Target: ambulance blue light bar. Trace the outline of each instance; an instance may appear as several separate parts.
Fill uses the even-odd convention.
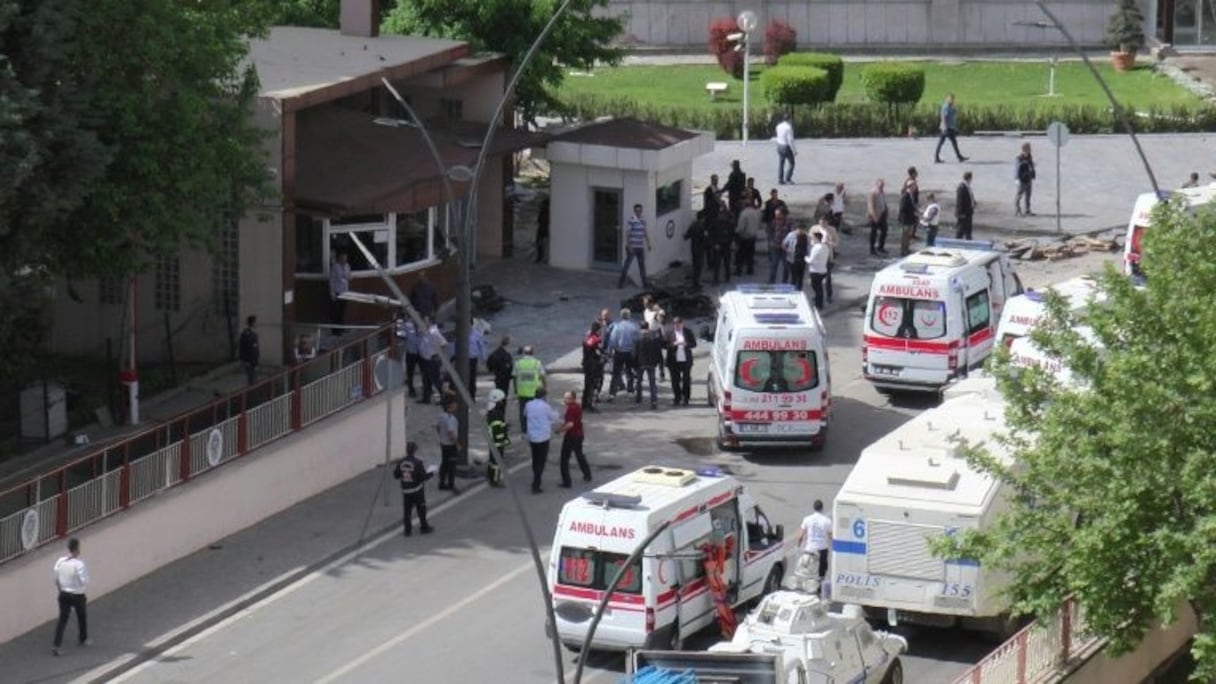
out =
[[[705,477],[723,477],[724,473],[720,468],[713,466],[706,466],[695,471],[698,476]]]
[[[593,490],[581,494],[581,497],[593,505],[597,505],[606,508],[629,508],[638,506],[641,503],[642,497],[638,495],[631,495],[603,492]]]
[[[934,248],[952,249],[982,251],[997,251],[996,243],[992,241],[984,241],[966,240],[938,237],[935,242]]]
[[[792,325],[801,324],[803,321],[799,315],[795,313],[757,313],[753,315],[757,323],[768,325]]]
[[[1027,290],[1024,294],[1028,300],[1036,302],[1041,302],[1045,300],[1044,294],[1042,292],[1034,290]]]
[[[736,291],[747,294],[778,293],[791,294],[799,291],[790,284],[774,284],[748,283],[736,286]]]

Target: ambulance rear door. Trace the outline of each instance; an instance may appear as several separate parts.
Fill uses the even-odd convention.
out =
[[[864,369],[866,377],[879,386],[902,387],[910,389],[939,387],[947,383],[953,371],[950,352],[955,345],[948,323],[948,297],[950,292],[933,281],[919,281],[880,287],[871,297],[867,310],[866,332],[864,336]]]
[[[729,382],[731,389],[731,420],[734,433],[745,443],[750,438],[760,441],[800,441],[803,437],[809,442],[811,437],[821,432],[825,418],[826,381],[823,371],[825,346],[820,332],[812,326],[800,326],[744,328],[739,330],[734,351],[733,376]]]

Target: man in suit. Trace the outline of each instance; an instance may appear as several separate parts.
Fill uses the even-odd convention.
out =
[[[972,173],[968,171],[963,174],[963,179],[957,188],[955,209],[956,219],[956,239],[972,240],[972,221],[976,203],[971,187]]]
[[[692,351],[696,346],[696,337],[692,330],[685,327],[681,317],[675,316],[671,328],[666,334],[665,344],[666,350],[666,362],[671,372],[673,395],[673,405],[689,405],[691,391],[690,386],[692,362]]]

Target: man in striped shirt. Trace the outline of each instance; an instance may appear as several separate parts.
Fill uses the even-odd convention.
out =
[[[642,286],[645,290],[649,288],[645,265],[645,253],[653,248],[642,214],[643,208],[641,204],[635,204],[633,208],[634,213],[626,222],[626,258],[618,282],[618,289],[623,288],[627,273],[634,260],[637,260]]]

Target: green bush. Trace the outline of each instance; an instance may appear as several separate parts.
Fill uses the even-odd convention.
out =
[[[817,104],[830,101],[830,78],[828,72],[823,69],[812,67],[775,66],[764,70],[760,79],[764,91],[769,100],[784,105],[804,105]]]
[[[912,104],[918,103],[924,93],[925,79],[924,69],[918,65],[895,62],[878,62],[867,66],[862,70],[861,77],[867,96],[871,102],[893,105]]]
[[[830,102],[835,101],[836,96],[843,82],[844,66],[843,59],[837,55],[825,53],[798,52],[784,55],[777,60],[777,66],[806,67],[813,67],[822,69],[828,73],[830,84],[829,96],[824,100]]]
[[[790,107],[795,130],[812,131],[816,137],[836,138],[888,137],[906,135],[910,126],[919,136],[935,136],[937,131],[938,109],[936,104],[893,106],[877,103],[798,105]],[[590,94],[566,97],[558,114],[584,120],[605,116],[628,117],[685,128],[712,132],[721,140],[739,139],[741,126],[741,109],[737,107],[695,107],[661,106],[626,98],[609,98]],[[1044,131],[1049,123],[1056,120],[1064,122],[1074,134],[1090,134],[1123,132],[1109,107],[1073,105],[1036,108],[1009,106],[968,106],[961,133],[970,134],[978,130],[997,131]],[[1138,133],[1203,132],[1216,130],[1216,109],[1203,103],[1129,112],[1130,122]],[[762,105],[749,109],[749,138],[768,139],[778,110]]]

